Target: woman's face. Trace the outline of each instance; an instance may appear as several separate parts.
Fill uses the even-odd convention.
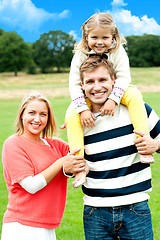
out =
[[[24,131],[23,135],[29,139],[40,138],[40,135],[43,129],[46,127],[48,119],[48,109],[46,103],[40,100],[35,99],[33,100],[32,100],[27,104],[22,116],[22,121],[24,129]]]

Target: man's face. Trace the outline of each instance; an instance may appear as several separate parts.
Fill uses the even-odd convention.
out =
[[[114,84],[114,77],[111,78],[106,67],[105,66],[101,66],[90,72],[84,72],[83,75],[83,82],[82,87],[85,92],[86,96],[89,98],[92,103],[93,109],[93,111],[98,108],[100,109],[103,105],[107,99],[111,92]]]

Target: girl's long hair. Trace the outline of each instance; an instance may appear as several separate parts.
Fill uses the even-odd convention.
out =
[[[77,44],[75,45],[74,52],[78,50],[86,51],[90,51],[91,49],[89,48],[87,39],[89,32],[95,28],[95,27],[99,26],[111,31],[112,37],[113,35],[112,40],[113,40],[111,48],[107,51],[110,52],[112,52],[117,50],[119,48],[120,44],[125,44],[126,42],[125,38],[120,36],[119,31],[113,20],[112,16],[110,14],[102,12],[98,13],[96,13],[89,18],[82,26],[82,37],[81,41]]]

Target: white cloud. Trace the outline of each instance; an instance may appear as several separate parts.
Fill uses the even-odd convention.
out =
[[[124,35],[124,36],[133,35],[138,35],[149,34],[160,35],[160,26],[156,21],[154,18],[148,18],[147,14],[141,17],[137,16],[131,14],[131,11],[123,9],[124,8],[118,7],[120,8],[113,8],[112,11],[107,11],[108,14],[109,12],[112,16],[117,26],[120,31],[120,33]],[[114,0],[114,2],[121,1],[119,2],[124,2],[119,0]]]
[[[113,0],[111,3],[111,4],[113,7],[126,6],[127,4],[123,2],[125,1],[122,0]]]
[[[69,13],[70,13],[69,10],[65,10],[59,14],[58,13],[58,17],[63,19],[68,17]]]
[[[69,10],[64,10],[63,12],[59,13],[50,13],[41,8],[37,8],[32,2],[31,0],[3,0],[1,1],[0,2],[0,20],[1,24],[2,22],[7,24],[11,26],[19,28],[21,30],[33,31],[37,31],[41,25],[45,22],[49,20],[56,21],[65,18],[67,18],[69,14]]]
[[[69,32],[70,33],[68,34],[73,36],[75,40],[79,38],[78,37],[76,31],[72,30]]]

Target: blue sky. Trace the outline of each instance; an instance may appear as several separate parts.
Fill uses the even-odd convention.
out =
[[[107,12],[112,15],[117,26],[123,36],[150,34],[160,35],[160,16],[159,12],[160,6],[158,0],[147,1],[139,0],[105,0],[101,1],[95,0],[79,0],[81,1],[72,0],[68,1],[64,0],[56,1],[58,0],[0,0],[0,28],[6,31],[15,31],[23,38],[25,42],[34,42],[39,39],[40,35],[48,32],[51,30],[61,30],[74,36],[75,40],[79,41],[81,37],[81,26],[90,16],[96,12]]]

